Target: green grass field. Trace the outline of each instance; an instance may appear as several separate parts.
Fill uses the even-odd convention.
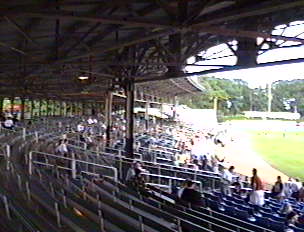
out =
[[[286,132],[284,137],[282,132],[256,132],[250,131],[255,151],[263,156],[264,159],[268,162],[274,167],[289,176],[298,177],[304,180],[304,132]]]

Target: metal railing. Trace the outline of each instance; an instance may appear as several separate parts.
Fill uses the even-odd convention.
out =
[[[90,169],[85,169],[87,164],[91,164],[93,162],[82,161],[84,160],[77,160],[79,161],[77,164],[75,159],[55,155],[42,152],[40,152],[32,151],[31,156],[29,152],[28,159],[29,171],[30,173],[30,168],[33,172],[33,164],[37,165],[42,165],[52,167],[56,167],[60,168],[56,163],[52,163],[53,160],[57,160],[58,156],[60,159],[58,160],[63,160],[64,162],[62,163],[67,163],[67,165],[66,166],[62,166],[63,170],[67,170],[73,174],[71,175],[77,177],[77,172],[81,172],[83,171],[77,169],[77,165],[79,167],[84,167],[85,171]],[[105,156],[114,157],[114,159],[121,159],[120,163],[125,162],[130,163],[134,160],[123,157],[122,154],[118,155],[119,156],[107,153],[102,153],[98,152],[100,153],[95,153],[95,155],[99,155],[101,154]],[[152,174],[148,174],[152,177],[159,178],[158,175]],[[52,139],[56,138],[53,133],[51,136],[50,134],[50,139]],[[114,179],[117,180],[117,168],[116,170],[116,179],[115,177],[115,173],[114,175]],[[40,158],[42,157],[43,164],[41,164],[41,161],[42,160],[38,160],[39,156]],[[93,164],[98,166],[102,166],[104,165],[100,165],[93,163]],[[47,155],[46,160],[44,157],[46,153]],[[72,163],[73,159],[75,162],[75,164]],[[41,133],[41,137],[45,136]],[[19,136],[23,136],[20,133],[19,134]],[[40,163],[34,163],[36,162],[40,162]],[[171,166],[171,165],[167,165],[167,166]],[[110,167],[108,168],[112,168],[114,167]],[[177,179],[181,179],[183,178],[179,178]],[[91,172],[87,173],[90,174]],[[34,159],[37,158],[37,160]],[[91,152],[93,151],[88,151]],[[169,177],[164,177],[167,178]]]
[[[176,166],[170,165],[165,165],[164,164],[165,168],[152,162],[145,161],[141,161],[144,167],[151,172],[151,175],[157,175],[161,178],[172,179],[172,180],[176,179],[185,180],[187,177],[199,182],[202,186],[201,180],[205,181],[204,185],[199,189],[208,188],[212,188],[214,189],[219,187],[220,177],[215,174],[210,172],[196,171],[192,169],[186,168],[180,168]],[[135,160],[122,156],[122,151],[117,155],[111,153],[91,151],[92,150],[85,150],[76,146],[72,146],[72,147],[79,157],[86,160],[86,162],[99,163],[103,163],[105,159],[111,161],[115,161],[117,167],[119,171],[120,179],[123,179],[123,164],[131,165]],[[172,175],[163,175],[164,172],[176,173]],[[186,176],[184,179],[180,175],[178,178],[178,174],[182,174]],[[79,154],[78,151],[84,152],[81,154]]]
[[[114,180],[118,181],[118,173],[116,168],[85,161],[76,159],[74,158],[70,158],[38,151],[30,151],[28,155],[28,169],[29,175],[32,175],[34,166],[33,164],[61,169],[71,172],[72,178],[76,178],[78,173],[85,173],[89,175],[98,176],[102,175],[107,176],[113,177]],[[112,176],[105,172],[101,169],[107,170],[111,170],[113,174]]]
[[[187,179],[183,178],[179,178],[177,177],[167,176],[161,175],[148,173],[146,172],[142,172],[141,175],[146,176],[147,176],[149,180],[150,181],[145,184],[153,184],[156,182],[150,182],[152,178],[153,179],[155,178],[157,179],[157,183],[158,185],[162,185],[163,182],[167,182],[170,189],[171,191],[172,189],[172,187],[177,185],[176,182],[180,183],[179,184],[179,186]],[[199,181],[192,181],[197,184],[198,184],[200,192],[203,192],[202,183]]]

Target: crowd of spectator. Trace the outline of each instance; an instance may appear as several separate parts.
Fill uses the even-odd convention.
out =
[[[222,139],[226,133],[207,130],[197,131],[183,127],[157,127],[147,133],[140,134],[146,136],[144,140],[137,139],[142,137],[136,136],[134,148],[138,153],[140,148],[145,147],[151,150],[156,149],[165,151],[166,145],[172,149],[172,165],[178,166],[182,168],[205,171],[215,173],[221,178],[220,191],[223,198],[237,194],[250,204],[260,208],[267,206],[267,199],[274,199],[281,203],[281,207],[280,212],[286,216],[286,224],[293,225],[303,223],[304,217],[289,201],[289,199],[294,199],[299,202],[304,202],[304,187],[300,180],[291,178],[285,183],[279,175],[271,188],[265,189],[265,184],[258,174],[258,170],[253,167],[251,179],[237,173],[237,168],[225,161],[225,158],[218,157],[216,151],[217,146],[224,146],[229,138]],[[106,128],[103,118],[94,117],[88,117],[81,120],[73,130],[79,134],[79,140],[87,144],[87,150],[100,142],[104,143]],[[187,179],[176,191],[171,193],[176,194],[176,200],[182,202],[200,207],[207,206],[203,196],[199,191],[196,183],[192,180]],[[148,177],[141,174],[149,172],[140,161],[135,161],[128,170],[125,180],[129,186],[140,191],[146,188],[145,182],[149,181]],[[121,141],[125,132],[125,127],[120,125],[119,122],[124,126],[124,122],[117,116],[111,132],[116,136],[111,138],[115,141]],[[63,156],[67,156],[70,152],[68,140],[64,138],[57,143],[55,152]],[[174,138],[170,144],[162,145],[162,140],[167,137]],[[259,214],[257,209],[253,214]],[[102,138],[98,141],[96,138]]]

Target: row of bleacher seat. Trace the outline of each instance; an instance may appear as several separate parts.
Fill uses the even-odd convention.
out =
[[[60,129],[56,128],[56,118],[52,128],[50,124],[47,131],[42,125],[36,125],[34,129],[27,132],[25,139],[20,132],[11,132],[18,134],[13,135],[14,139],[9,143],[12,147],[11,161],[9,175],[11,181],[8,186],[9,194],[20,202],[21,211],[32,212],[33,218],[28,220],[40,229],[52,226],[52,230],[42,230],[46,231],[113,231],[117,232],[124,231],[196,231],[200,232],[215,231],[221,232],[242,231],[246,232],[253,231],[260,232],[283,231],[278,228],[267,226],[260,227],[261,223],[249,221],[243,211],[234,210],[239,205],[231,205],[234,212],[230,214],[226,208],[223,212],[218,205],[220,200],[216,193],[209,190],[218,188],[217,182],[219,178],[217,174],[201,171],[196,172],[192,170],[178,167],[168,164],[159,164],[155,162],[145,161],[142,156],[138,156],[151,175],[151,182],[157,185],[168,184],[164,179],[170,179],[177,184],[189,177],[203,183],[201,190],[210,192],[203,195],[211,208],[192,208],[187,205],[175,203],[170,194],[152,186],[146,192],[136,192],[117,179],[123,180],[126,172],[133,161],[125,157],[123,152],[108,149],[107,152],[86,150],[73,144],[74,157],[60,157],[51,152],[52,146],[64,132],[65,126]],[[106,168],[101,169],[91,168],[95,164],[116,168],[118,173],[117,177]],[[67,134],[71,140],[77,140],[77,136],[73,133]],[[242,199],[234,198],[230,201],[239,204]],[[35,152],[41,154],[39,159],[33,156]],[[32,175],[29,176],[30,161],[32,166]],[[1,173],[8,174],[6,169],[2,168]],[[32,160],[28,159],[30,150],[32,154]],[[73,120],[66,121],[72,127]],[[209,180],[214,180],[213,184],[207,184]],[[39,218],[40,223],[36,222],[35,217]],[[66,169],[59,167],[65,165]],[[275,206],[275,201],[271,205]]]
[[[54,186],[55,177],[58,177],[69,172],[62,172],[62,174],[55,168],[51,168],[51,172],[47,174],[42,174],[41,168],[36,168],[27,182],[30,190],[28,195],[31,200],[32,205],[35,203],[45,210],[50,216],[50,221],[53,216],[57,218],[57,227],[66,227],[75,231],[100,231],[101,227],[101,223],[103,226],[102,231],[143,231],[143,227],[145,227],[145,223],[139,221],[144,218],[147,222],[149,217],[144,217],[136,213],[130,214],[139,216],[139,218],[132,218],[129,214],[128,208],[125,208],[126,212],[121,213],[122,208],[116,209],[120,206],[111,207],[107,201],[102,203],[100,209],[93,208],[95,204],[89,205],[85,211],[84,207],[88,205],[87,201],[79,202],[79,197],[76,197],[76,192],[71,190],[70,194],[65,193],[64,196],[60,196],[60,194]],[[75,217],[75,214],[72,210],[78,208],[78,212],[85,212],[85,217],[80,221],[81,217]],[[47,177],[47,176],[51,177],[47,183],[49,186],[54,185],[48,189],[44,186],[42,184],[43,177]],[[43,149],[43,145],[33,144],[33,146],[27,146],[28,150],[37,149]],[[68,210],[63,207],[58,211],[58,205],[62,206],[64,197],[66,197],[66,204]],[[10,185],[10,189],[14,189],[18,185],[14,180]],[[11,172],[16,173],[17,167],[11,167]],[[107,209],[107,213],[98,213],[103,211]],[[48,173],[50,168],[45,168]],[[82,188],[80,194],[84,194]],[[157,229],[152,230],[152,229],[148,231],[157,231]],[[119,228],[117,225],[117,221],[119,221]],[[57,140],[57,135],[53,137]],[[20,193],[20,197],[25,194]],[[95,222],[90,221],[95,218]],[[18,179],[17,176],[12,179]],[[160,227],[157,222],[157,228]],[[56,230],[47,230],[51,232]],[[70,230],[62,230],[66,232]],[[167,230],[171,232],[175,230]],[[54,178],[53,174],[56,173]],[[62,184],[61,187],[65,187]],[[133,219],[133,224],[131,223]]]

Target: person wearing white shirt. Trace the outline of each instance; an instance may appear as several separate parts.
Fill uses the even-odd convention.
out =
[[[58,153],[63,156],[66,156],[68,153],[67,140],[61,140],[60,143],[55,150],[56,153]]]
[[[296,178],[294,183],[297,187],[298,191],[302,188],[302,184],[299,179]]]
[[[231,191],[230,186],[232,184],[233,180],[234,174],[233,175],[234,166],[231,166],[228,171],[225,163],[219,163],[219,165],[221,168],[222,177],[222,181],[221,192],[226,195],[231,195]]]
[[[87,121],[89,125],[94,124],[94,120],[90,117]]]
[[[80,132],[84,132],[84,127],[81,123],[77,125],[77,131]]]
[[[229,170],[225,169],[223,172],[222,177],[223,178],[229,182],[230,183],[234,182],[233,181],[234,176],[233,173],[232,174]]]
[[[12,119],[13,118],[7,118],[4,122],[3,124],[4,128],[11,129],[13,129],[14,123]]]

